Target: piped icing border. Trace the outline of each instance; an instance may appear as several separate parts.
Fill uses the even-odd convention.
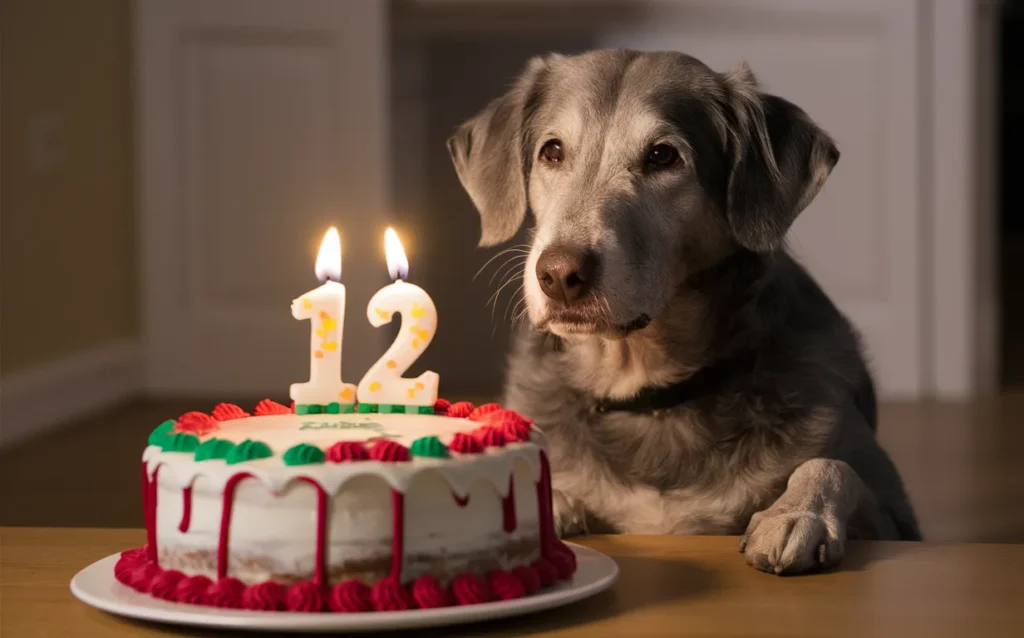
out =
[[[187,576],[179,571],[162,569],[149,557],[152,553],[148,545],[123,552],[114,568],[115,579],[139,592],[170,601],[188,604],[262,611],[327,612],[345,613],[437,608],[458,605],[467,605],[520,598],[572,576],[577,568],[575,553],[565,544],[557,540],[547,557],[540,557],[528,566],[520,566],[508,571],[496,569],[483,576],[472,573],[458,574],[446,585],[428,573],[406,584],[391,575],[370,586],[352,578],[330,586],[321,575],[286,586],[271,580],[248,586],[235,578],[226,576],[213,580],[205,576]]]

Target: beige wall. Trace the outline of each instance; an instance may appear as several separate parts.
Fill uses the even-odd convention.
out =
[[[4,0],[2,6],[2,102],[0,220],[0,375],[6,376],[111,341],[138,334],[132,149],[131,12],[129,0]]]

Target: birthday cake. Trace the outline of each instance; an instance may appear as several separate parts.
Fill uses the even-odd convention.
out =
[[[390,413],[329,410],[298,415],[292,406],[264,400],[250,414],[236,405],[220,404],[210,413],[191,412],[156,427],[143,454],[141,474],[147,545],[123,553],[115,568],[116,579],[132,588],[169,601],[252,610],[326,612],[387,611],[489,602],[525,596],[573,575],[576,557],[555,535],[552,520],[550,477],[543,436],[525,417],[494,404],[478,406],[439,400],[428,415],[422,408]]]

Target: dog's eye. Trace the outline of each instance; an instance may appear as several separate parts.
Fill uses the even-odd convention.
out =
[[[540,150],[539,156],[542,160],[553,163],[558,163],[564,160],[564,154],[560,140],[552,139],[545,143]]]
[[[646,158],[646,162],[650,168],[660,169],[669,168],[678,164],[681,160],[679,153],[675,148],[667,144],[657,144],[648,151]]]

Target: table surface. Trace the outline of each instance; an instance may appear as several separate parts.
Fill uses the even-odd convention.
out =
[[[851,543],[841,570],[803,577],[781,577],[760,573],[746,566],[737,550],[737,537],[649,536],[593,536],[577,540],[614,558],[621,568],[621,578],[612,590],[570,606],[515,619],[445,629],[434,633],[419,631],[414,635],[557,636],[741,636],[764,635],[787,636],[1024,636],[1024,545],[897,543],[893,542]],[[142,530],[0,527],[0,635],[12,638],[91,636],[145,636],[179,632],[183,635],[227,635],[121,619],[82,604],[71,596],[68,583],[77,571],[96,560],[145,542]]]

